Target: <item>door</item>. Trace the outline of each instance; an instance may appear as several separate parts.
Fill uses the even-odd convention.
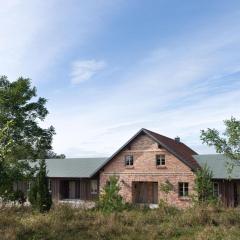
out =
[[[133,194],[133,202],[136,203],[150,204],[152,203],[157,204],[158,202],[158,183],[156,182],[133,182],[132,186]]]

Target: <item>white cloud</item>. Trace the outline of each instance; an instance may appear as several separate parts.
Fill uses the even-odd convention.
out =
[[[144,58],[135,63],[121,74],[112,76],[111,79],[116,79],[112,87],[107,86],[102,93],[97,94],[89,100],[86,96],[73,96],[67,103],[64,108],[60,100],[58,108],[54,108],[50,117],[57,131],[57,135],[54,142],[56,152],[66,152],[69,157],[72,153],[71,149],[74,148],[74,156],[81,155],[92,149],[96,151],[86,155],[110,155],[142,127],[148,128],[171,137],[180,136],[185,143],[191,146],[200,153],[213,152],[213,149],[203,146],[199,138],[200,130],[209,127],[223,128],[222,120],[235,116],[239,118],[239,100],[240,92],[237,83],[222,81],[227,77],[239,69],[240,58],[238,53],[240,49],[239,45],[240,37],[237,29],[239,25],[233,24],[231,29],[224,26],[211,26],[219,33],[223,32],[222,28],[228,29],[228,37],[215,33],[206,35],[199,33],[195,39],[188,36],[181,41],[186,44],[179,44],[179,39],[176,39],[178,44],[169,43],[163,50],[155,49]],[[65,100],[68,96],[60,97]]]
[[[106,68],[107,65],[106,62],[101,60],[99,61],[93,59],[91,60],[80,60],[73,62],[72,66],[71,77],[71,82],[75,84],[81,83],[86,81],[90,79],[96,75],[97,73],[98,72]]]
[[[48,1],[34,0],[36,1],[27,0],[23,1],[19,0],[7,0],[9,1],[0,0],[0,75],[8,75],[11,81],[20,76],[28,77],[32,78],[34,82],[42,81],[45,79],[51,80],[53,78],[58,77],[55,70],[64,62],[68,60],[67,56],[74,48],[80,49],[89,39],[97,34],[105,25],[105,24],[114,12],[115,7],[120,5],[118,0],[114,4],[109,1],[86,1],[80,0],[62,1],[61,4],[56,0]],[[67,69],[67,64],[63,67]]]

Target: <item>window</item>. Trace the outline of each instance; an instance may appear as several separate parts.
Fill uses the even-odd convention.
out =
[[[98,184],[97,180],[91,180],[91,194],[97,194],[98,190]]]
[[[213,184],[213,195],[216,197],[220,196],[219,195],[219,183],[215,182]]]
[[[184,197],[188,196],[188,191],[189,191],[188,187],[188,183],[186,182],[179,182],[179,195],[180,197]]]
[[[165,166],[165,155],[156,155],[156,165],[159,166]]]
[[[128,166],[133,166],[133,156],[131,155],[126,155],[125,158],[125,165]]]

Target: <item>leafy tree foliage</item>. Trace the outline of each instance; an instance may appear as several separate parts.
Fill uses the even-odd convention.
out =
[[[15,159],[35,159],[40,157],[39,154],[44,158],[46,157],[51,149],[52,138],[55,133],[55,129],[51,126],[45,129],[40,126],[39,122],[44,120],[48,113],[46,106],[47,99],[41,97],[37,98],[37,92],[35,87],[31,87],[31,81],[27,78],[20,78],[12,82],[9,81],[6,76],[0,77],[0,129],[9,121],[14,121],[14,125],[12,128],[11,136],[14,141],[13,150],[9,156]]]
[[[48,182],[46,168],[46,163],[44,159],[43,159],[41,160],[40,161],[39,171],[38,173],[32,184],[29,195],[29,199],[33,207],[42,213],[50,210],[52,203],[51,195],[48,188]]]
[[[207,203],[213,200],[214,199],[213,192],[213,191],[212,172],[211,172],[207,166],[208,165],[204,165],[204,167],[200,169],[196,172],[195,185],[195,190],[197,194],[197,201],[200,203]]]
[[[214,146],[217,153],[220,153],[226,155],[230,160],[228,164],[228,169],[230,174],[235,164],[240,164],[240,121],[233,117],[232,116],[230,120],[225,120],[224,122],[225,126],[225,130],[221,136],[220,132],[217,130],[208,128],[206,131],[204,130],[201,131],[201,139],[202,141],[210,146]]]
[[[124,205],[122,197],[119,193],[120,189],[120,187],[118,183],[118,178],[115,176],[110,176],[108,181],[105,186],[102,193],[101,192],[100,198],[98,204],[98,206],[102,211],[106,212],[121,211],[124,207]]]
[[[21,196],[22,194],[13,191],[13,184],[19,181],[24,181],[32,178],[36,168],[31,166],[26,159],[44,159],[50,154],[59,157],[52,150],[52,138],[55,133],[54,127],[44,128],[40,127],[39,122],[44,120],[48,113],[48,111],[45,106],[47,101],[45,98],[37,98],[36,88],[31,86],[30,79],[20,78],[15,81],[11,82],[4,76],[0,78],[0,197],[4,200],[14,200],[17,196]]]

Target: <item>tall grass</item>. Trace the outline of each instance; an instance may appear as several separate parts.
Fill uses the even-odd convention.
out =
[[[191,239],[203,240],[212,239],[240,239],[240,209],[228,209],[198,206],[185,210],[179,210],[174,208],[164,207],[152,210],[135,208],[116,213],[103,213],[97,210],[87,210],[72,208],[68,206],[57,206],[48,213],[44,214],[37,213],[26,207],[16,208],[16,207],[0,209],[0,240],[6,239],[10,240],[15,239],[23,240],[32,239],[36,240],[59,239],[69,240],[76,239],[123,239],[127,240],[132,239],[137,239],[141,240],[150,239],[182,239],[186,240]]]

